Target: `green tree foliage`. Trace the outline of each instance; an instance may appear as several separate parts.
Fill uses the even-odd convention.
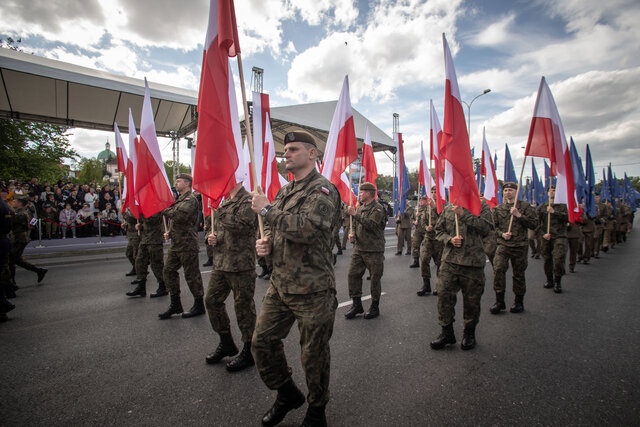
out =
[[[94,183],[101,183],[103,180],[103,167],[101,161],[94,158],[84,158],[79,162],[78,182],[85,184]]]
[[[173,160],[169,160],[164,162],[165,171],[169,180],[170,185],[173,186],[174,181],[173,172],[173,167],[174,163]],[[179,169],[179,173],[184,173],[191,174],[190,167],[181,163],[180,162]]]

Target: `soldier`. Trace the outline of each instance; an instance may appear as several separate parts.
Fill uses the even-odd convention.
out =
[[[341,221],[339,221],[338,228],[341,222],[342,226],[343,233],[342,240],[342,251],[346,250],[346,246],[348,239],[349,232],[350,226],[350,217],[347,212],[347,208],[343,201],[341,203]]]
[[[9,235],[11,228],[12,218],[13,214],[11,209],[4,198],[0,197],[0,322],[8,321],[7,313],[14,309],[16,306],[7,300],[7,294],[15,293],[11,288],[9,266],[9,255],[11,252],[11,242]]]
[[[202,266],[206,267],[213,266],[213,252],[214,254],[213,246],[209,242],[208,236],[211,235],[212,226],[211,219],[211,209],[207,207],[208,211],[207,214],[204,218],[204,229],[206,254],[208,259]]]
[[[513,182],[505,182],[503,186],[503,203],[492,209],[493,218],[497,240],[497,247],[494,259],[494,290],[496,294],[496,301],[489,311],[493,314],[497,314],[506,309],[505,301],[506,277],[509,261],[511,261],[513,289],[515,300],[513,306],[509,309],[513,313],[519,313],[524,310],[523,299],[526,292],[525,270],[528,264],[527,254],[528,244],[528,230],[537,228],[538,222],[536,213],[529,203],[523,200],[517,200],[517,184]]]
[[[15,266],[17,265],[22,267],[37,274],[37,282],[40,283],[43,279],[48,270],[47,269],[39,268],[26,261],[22,257],[23,252],[30,239],[32,214],[27,206],[28,198],[26,195],[17,195],[13,197],[12,204],[15,211],[12,220],[12,249],[10,255],[10,274],[12,286],[16,287],[15,276]]]
[[[348,276],[349,297],[353,299],[352,308],[344,315],[348,319],[354,319],[356,315],[364,312],[361,301],[362,291],[362,278],[367,268],[370,272],[371,282],[371,305],[369,311],[364,315],[364,319],[372,319],[379,316],[379,302],[381,294],[381,279],[383,271],[385,243],[384,232],[387,221],[387,217],[383,207],[375,200],[376,188],[372,183],[365,182],[360,187],[361,204],[357,210],[352,206],[348,206],[348,213],[354,220],[353,234],[349,234],[349,239],[355,246],[351,259]]]
[[[255,234],[257,227],[257,216],[251,209],[251,196],[244,188],[242,183],[238,183],[231,191],[228,197],[214,214],[215,231],[207,237],[214,251],[214,265],[205,299],[209,319],[213,329],[220,336],[220,342],[216,350],[206,357],[206,363],[213,364],[220,362],[224,357],[237,355],[238,350],[233,340],[230,329],[230,322],[225,306],[225,300],[233,290],[235,311],[243,345],[243,349],[238,356],[225,365],[229,372],[242,370],[255,364],[251,352],[251,341],[255,327],[256,313],[254,297],[256,273],[255,268]]]
[[[484,252],[493,269],[494,263],[494,258],[496,253],[497,247],[497,238],[496,234],[492,232],[483,238],[483,248]],[[481,202],[487,202],[483,194],[481,194]],[[493,210],[490,208],[491,212]]]
[[[266,237],[255,242],[258,256],[272,255],[273,269],[270,285],[263,300],[252,340],[252,353],[262,380],[270,389],[278,391],[277,400],[262,419],[262,425],[271,426],[278,424],[290,410],[300,407],[306,400],[291,378],[291,369],[287,364],[282,341],[288,334],[293,323],[297,320],[300,333],[301,361],[306,377],[309,405],[303,425],[326,425],[325,407],[329,399],[330,355],[329,341],[332,335],[337,302],[331,249],[333,228],[339,219],[340,196],[334,185],[315,170],[317,148],[314,140],[307,133],[291,132],[284,137],[284,150],[285,165],[295,178],[282,188],[271,205],[262,193],[253,193],[252,209],[264,217]]]
[[[537,212],[543,238],[541,247],[541,251],[544,262],[544,270],[547,280],[544,288],[553,288],[555,293],[562,293],[561,279],[565,272],[565,264],[567,248],[567,233],[568,211],[566,204],[554,204],[555,192],[555,186],[550,186],[548,191],[549,201],[544,203],[538,208]]]
[[[43,220],[42,222],[45,238],[51,239],[57,236],[58,228],[58,214],[57,210],[53,204],[49,202],[44,202],[42,206],[42,211],[39,217]]]
[[[418,296],[430,295],[432,291],[430,281],[431,276],[430,263],[432,258],[436,267],[436,274],[438,273],[441,263],[441,257],[444,246],[436,237],[435,229],[439,216],[437,212],[437,205],[435,200],[436,196],[436,186],[431,188],[431,198],[424,215],[420,215],[417,227],[425,230],[421,250],[421,275],[423,279],[423,286],[417,293]],[[434,290],[432,295],[437,296],[437,290]]]
[[[408,206],[403,213],[399,213],[396,217],[396,233],[398,238],[397,243],[397,251],[395,255],[402,255],[402,250],[406,241],[407,250],[406,251],[406,255],[411,255],[411,233],[412,223],[411,219],[413,214],[414,209],[412,207]]]
[[[457,291],[462,290],[463,297],[464,335],[460,346],[464,350],[470,350],[476,346],[475,331],[480,313],[480,301],[483,293],[485,280],[484,269],[486,262],[483,246],[483,238],[494,230],[490,209],[487,203],[483,201],[480,215],[476,216],[463,207],[450,204],[445,207],[436,225],[436,237],[444,246],[442,262],[437,281],[439,322],[443,330],[438,338],[430,343],[431,348],[435,350],[442,349],[448,344],[455,344],[456,340],[453,327]],[[459,227],[459,234],[455,231]],[[458,224],[456,228],[456,217]]]
[[[167,319],[173,314],[182,314],[183,319],[205,314],[202,278],[200,273],[198,256],[199,248],[197,236],[197,225],[199,213],[199,203],[191,189],[192,183],[192,176],[184,173],[178,175],[174,185],[179,196],[175,203],[170,207],[164,210],[163,214],[171,220],[170,231],[164,234],[165,240],[172,239],[163,271],[164,282],[169,291],[171,298],[171,302],[167,311],[159,314],[159,319]],[[194,298],[194,303],[189,312],[183,313],[180,295],[180,281],[178,271],[180,267],[184,268],[185,279]]]
[[[599,260],[599,253],[602,246],[604,234],[604,226],[606,221],[605,216],[606,210],[606,205],[600,201],[600,197],[599,193],[595,193],[596,209],[596,215],[594,219],[595,229],[594,233],[593,248],[593,257]]]
[[[582,217],[582,221],[581,230],[584,237],[584,248],[582,256],[582,260],[583,264],[589,264],[590,259],[593,253],[594,234],[596,229],[594,218],[590,217],[586,212],[584,204],[581,205],[585,213]]]
[[[418,268],[419,266],[420,250],[421,244],[424,238],[425,232],[425,227],[419,227],[418,224],[421,216],[426,215],[428,199],[426,195],[419,198],[419,208],[415,212],[413,219],[413,223],[415,228],[412,238],[411,246],[413,261],[409,268]]]
[[[626,242],[626,236],[628,228],[629,220],[631,214],[631,210],[627,204],[622,200],[615,198],[617,211],[616,220],[616,243],[621,243]]]
[[[127,276],[136,276],[135,266],[137,253],[140,242],[140,231],[135,227],[138,221],[128,208],[124,214],[122,228],[126,228],[126,236],[127,240],[126,255],[132,266],[132,270],[125,275]]]
[[[604,234],[602,251],[606,253],[609,249],[615,247],[616,237],[616,217],[614,213],[613,206],[609,200],[605,200],[603,216],[604,218],[604,228],[603,232]]]
[[[139,223],[135,224],[135,229],[141,231],[140,242],[137,252],[135,270],[137,274],[136,280],[131,283],[138,286],[132,291],[125,295],[132,297],[137,296],[146,297],[146,283],[149,263],[158,283],[158,287],[155,293],[150,294],[150,298],[165,296],[168,294],[165,286],[163,274],[164,262],[162,221],[162,213],[158,212],[149,218],[145,218],[141,213]]]

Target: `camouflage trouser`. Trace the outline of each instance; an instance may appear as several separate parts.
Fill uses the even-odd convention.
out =
[[[171,248],[166,259],[163,271],[164,282],[171,296],[180,295],[180,280],[178,270],[183,266],[185,279],[191,292],[194,297],[202,297],[204,293],[203,288],[202,279],[199,268],[199,259],[197,251],[181,251]]]
[[[497,293],[505,293],[506,289],[506,273],[508,269],[509,261],[511,261],[512,273],[513,291],[515,295],[524,295],[526,292],[525,272],[528,265],[527,253],[528,249],[527,246],[517,247],[511,247],[504,245],[498,245],[496,251],[494,258],[494,291]]]
[[[491,234],[490,238],[485,238],[483,242],[483,249],[492,266],[494,265],[494,258],[496,253],[497,247],[497,242],[496,238],[492,235]]]
[[[439,270],[441,263],[441,258],[444,246],[440,241],[426,237],[423,241],[420,254],[420,259],[421,277],[431,277],[430,264],[432,258],[436,267],[436,275]]]
[[[584,249],[582,254],[582,258],[584,262],[588,262],[589,261],[591,257],[593,252],[594,234],[593,232],[584,232]]]
[[[616,238],[615,223],[609,221],[604,229],[604,238],[603,247],[605,248],[609,247],[613,248],[615,246]]]
[[[442,326],[446,326],[452,323],[455,319],[455,307],[457,299],[456,295],[458,291],[462,291],[463,299],[463,315],[465,327],[475,327],[479,320],[482,294],[483,294],[485,281],[484,268],[480,267],[468,267],[449,263],[445,261],[441,265],[437,281],[439,324]]]
[[[412,257],[415,258],[419,258],[420,256],[420,249],[424,238],[425,232],[420,230],[419,230],[417,226],[412,237],[411,245]]]
[[[361,297],[362,293],[363,282],[362,278],[367,268],[371,276],[371,291],[372,301],[379,301],[381,293],[381,278],[383,274],[384,256],[384,252],[365,252],[355,249],[352,254],[350,266],[348,272],[348,286],[350,298]]]
[[[207,243],[205,243],[206,254],[208,258],[213,258],[213,246],[212,246]]]
[[[13,243],[12,249],[9,258],[9,265],[11,281],[15,284],[15,277],[16,265],[33,272],[38,272],[39,268],[28,262],[23,259],[22,255],[27,243],[19,243]]]
[[[599,256],[599,253],[602,246],[603,234],[603,227],[601,226],[596,226],[594,235],[593,236],[593,255],[595,256]]]
[[[310,294],[293,294],[279,293],[272,284],[267,290],[261,306],[252,340],[252,354],[261,377],[268,388],[276,390],[289,380],[292,372],[287,362],[282,341],[288,335],[293,323],[297,321],[300,335],[301,361],[305,373],[308,390],[307,400],[310,406],[323,406],[329,401],[330,353],[329,341],[332,335],[337,303],[334,288]]]
[[[254,270],[239,272],[226,272],[218,270],[213,270],[210,278],[205,300],[207,311],[213,330],[219,334],[230,334],[230,322],[225,305],[225,301],[231,292],[233,292],[234,306],[239,328],[242,335],[242,342],[250,344],[254,330],[256,318],[256,312],[254,300],[255,282],[256,274]]]
[[[140,243],[140,239],[137,237],[133,238],[128,238],[128,240],[126,250],[126,256],[130,262],[133,267],[135,268],[136,259],[138,248]]]
[[[257,262],[259,266],[268,271],[272,271],[273,267],[272,259],[270,255],[266,257],[257,257]]]
[[[626,222],[622,223],[617,223],[616,228],[616,241],[617,243],[621,243],[626,241],[626,235],[628,228],[628,224],[629,223]]]
[[[342,247],[345,248],[347,244],[349,232],[349,224],[347,221],[346,225],[343,225],[342,230],[343,230],[342,243]]]
[[[580,239],[577,237],[573,238],[568,238],[569,260],[569,266],[573,268],[574,266],[575,268],[576,261],[579,257],[580,248],[579,250],[580,243]]]
[[[339,236],[340,227],[338,223],[334,228],[333,235],[333,239],[334,243],[337,247],[339,250],[342,246],[341,245],[340,234]]]
[[[398,238],[397,243],[397,252],[402,252],[405,243],[406,241],[407,251],[410,251],[411,247],[411,228],[403,228],[397,227],[397,234]]]
[[[565,265],[568,242],[567,238],[553,238],[549,240],[542,238],[541,252],[544,262],[544,272],[547,277],[555,276],[556,277],[562,277],[565,273]]]
[[[135,261],[136,278],[141,281],[146,280],[148,272],[148,266],[151,265],[151,269],[159,284],[164,283],[163,278],[164,259],[163,246],[162,244],[139,244]]]
[[[531,250],[532,256],[535,255],[539,255],[540,248],[539,237],[536,232],[537,231],[532,230],[528,230],[528,240],[529,246]]]

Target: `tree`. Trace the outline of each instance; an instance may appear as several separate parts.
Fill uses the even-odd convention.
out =
[[[169,180],[170,185],[173,186],[174,180],[175,182],[173,175],[173,167],[174,163],[173,160],[169,160],[164,162],[165,171]],[[181,163],[180,162],[179,169],[179,173],[185,173],[189,174],[190,172],[190,167]]]
[[[92,183],[97,183],[103,181],[103,167],[102,162],[94,158],[82,158],[79,164],[78,182],[85,184]]]

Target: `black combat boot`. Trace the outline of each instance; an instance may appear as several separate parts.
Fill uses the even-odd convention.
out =
[[[279,388],[276,400],[273,405],[262,418],[262,425],[267,426],[274,426],[281,422],[289,411],[298,408],[304,404],[305,400],[304,396],[291,379],[284,384],[284,385]]]
[[[343,251],[341,247],[338,247],[337,253],[335,254],[340,255],[344,254],[343,253]]]
[[[243,344],[244,345],[242,350],[238,356],[225,365],[228,372],[233,372],[239,371],[252,366],[255,364],[253,357],[251,353],[251,341]]]
[[[136,276],[136,273],[135,268],[132,268],[130,272],[126,273],[125,277],[126,276]]]
[[[423,296],[431,294],[430,278],[428,277],[423,277],[423,285],[422,287],[417,293],[418,296]]]
[[[140,281],[134,290],[126,293],[127,296],[132,297],[140,296],[141,297],[146,297],[146,281]]]
[[[498,314],[502,311],[506,309],[505,300],[505,294],[503,293],[497,293],[496,291],[496,301],[494,305],[490,308],[490,313],[493,314]]]
[[[218,346],[214,352],[206,356],[206,363],[211,364],[215,364],[220,362],[224,357],[231,356],[235,356],[238,352],[237,348],[233,341],[231,334],[226,333],[224,334],[220,334],[220,342]]]
[[[380,313],[379,308],[379,301],[372,301],[371,305],[367,313],[363,315],[364,319],[372,319],[378,317]]]
[[[213,257],[209,257],[208,260],[201,266],[209,267],[207,266],[212,266],[213,264]]]
[[[184,312],[182,315],[183,318],[188,318],[206,314],[206,311],[204,306],[203,297],[195,297],[194,299],[194,303],[193,305],[188,312]]]
[[[305,417],[302,423],[301,427],[323,427],[327,426],[326,418],[325,413],[325,406],[309,406],[306,413]]]
[[[461,342],[461,350],[469,350],[474,348],[476,344],[475,333],[475,326],[465,326],[463,333],[463,338]]]
[[[554,287],[553,289],[555,293],[562,293],[561,281],[561,277],[560,276],[556,276],[554,280]]]
[[[408,267],[413,268],[418,268],[419,266],[419,258],[413,258],[413,263]]]
[[[40,268],[37,272],[37,283],[40,283],[43,279],[48,271],[47,269]]]
[[[131,283],[131,285],[137,285],[141,283],[143,282],[141,281],[146,281],[146,279],[136,279],[138,278],[134,279]]]
[[[355,318],[357,314],[364,313],[364,311],[360,297],[354,297],[353,299],[353,303],[351,309],[345,314],[345,318],[347,319],[351,319]]]
[[[553,288],[554,286],[553,276],[547,276],[547,281],[544,285],[544,288]]]
[[[272,270],[273,269],[269,269],[266,274],[261,278],[264,280],[269,281],[271,276]]]
[[[513,313],[520,313],[524,311],[523,300],[524,295],[515,295],[514,305],[510,308],[510,312]]]
[[[181,300],[179,295],[171,295],[171,302],[168,310],[164,312],[159,314],[158,317],[163,320],[170,318],[174,314],[179,314],[183,312],[183,308],[181,304]]]
[[[164,282],[160,282],[157,289],[155,293],[151,293],[149,298],[153,298],[160,297],[168,295]]]
[[[262,278],[268,273],[268,269],[265,267],[263,266],[261,267],[262,269],[261,273],[256,277],[261,278]]]
[[[437,350],[444,348],[448,344],[455,344],[456,340],[453,328],[453,322],[448,325],[442,327],[441,333],[436,340],[432,341],[430,345],[432,349]]]

